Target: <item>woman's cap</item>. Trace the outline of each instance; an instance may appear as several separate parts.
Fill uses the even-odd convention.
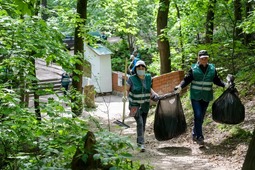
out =
[[[198,52],[199,59],[200,58],[204,58],[209,57],[208,52],[206,50],[202,50]]]
[[[135,67],[137,67],[141,65],[145,67],[146,67],[146,65],[144,61],[140,60],[138,62],[137,60]]]

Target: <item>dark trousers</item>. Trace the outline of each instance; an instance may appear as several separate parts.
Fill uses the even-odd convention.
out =
[[[148,113],[143,113],[141,109],[139,109],[139,113],[134,117],[136,121],[137,125],[137,143],[138,145],[143,144],[144,144],[144,137],[146,122]]]
[[[62,85],[62,86],[65,90],[64,91],[64,95],[66,95],[68,90],[68,86],[70,85]]]
[[[191,99],[191,102],[194,113],[194,121],[193,134],[192,132],[193,137],[198,138],[196,139],[200,138],[204,139],[204,138],[202,130],[202,126],[204,119],[205,114],[208,106],[209,102],[208,102],[201,100],[198,101]]]

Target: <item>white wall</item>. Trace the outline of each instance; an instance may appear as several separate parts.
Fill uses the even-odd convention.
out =
[[[109,55],[102,55],[100,56],[96,53],[90,48],[89,48],[86,44],[84,48],[85,50],[84,55],[85,59],[91,63],[91,73],[92,71],[91,79],[87,77],[83,77],[83,87],[88,84],[93,84],[97,93],[112,92],[112,77],[111,60],[111,56]]]
[[[99,75],[101,87],[101,91],[104,92],[112,92],[112,72],[111,63],[111,59],[110,55],[106,55],[98,57],[100,58],[100,75]]]

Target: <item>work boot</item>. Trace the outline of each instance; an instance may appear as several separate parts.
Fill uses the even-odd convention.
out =
[[[203,137],[199,137],[196,142],[198,143],[196,144],[200,144],[198,145],[202,146],[204,145],[204,141]]]

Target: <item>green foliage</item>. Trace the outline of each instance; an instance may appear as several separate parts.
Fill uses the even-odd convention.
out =
[[[240,125],[235,125],[231,126],[226,124],[219,124],[218,123],[217,128],[223,131],[225,131],[230,132],[231,136],[231,138],[242,140],[246,140],[249,141],[252,137],[252,131],[247,130],[243,129]]]
[[[113,51],[112,58],[113,71],[120,71],[124,72],[124,65],[125,57],[129,58],[135,47],[139,50],[142,55],[142,59],[146,61],[147,65],[151,63],[151,55],[155,50],[156,41],[155,32],[156,29],[154,19],[156,9],[155,7],[156,5],[147,0],[145,1],[130,0],[126,1],[121,0],[119,1],[114,1],[110,0],[104,1],[97,1],[89,2],[88,7],[88,18],[87,23],[92,31],[98,30],[100,32],[104,32],[108,37],[115,36],[119,36],[122,40],[121,42],[112,44],[107,47]],[[153,51],[150,50],[153,49]]]
[[[0,108],[1,115],[0,116],[1,125],[0,123],[0,154],[3,159],[0,161],[0,165],[5,162],[11,166],[18,164],[21,169],[32,169],[36,167],[50,166],[55,167],[66,167],[71,162],[65,162],[71,158],[75,151],[77,143],[87,130],[86,121],[78,119],[70,119],[70,112],[66,111],[61,104],[62,103],[49,99],[48,103],[44,105],[45,110],[42,110],[44,117],[43,121],[39,122],[36,119],[34,113],[26,108],[22,108],[19,104],[19,96],[14,91],[0,88],[1,99]]]
[[[139,169],[140,165],[141,164],[137,161],[131,161],[132,157],[132,156],[128,151],[133,148],[129,138],[127,137],[122,137],[117,134],[112,133],[107,131],[101,131],[97,133],[96,134],[96,138],[97,142],[96,149],[98,152],[98,154],[94,155],[94,159],[100,159],[102,163],[106,165],[108,164],[112,165],[111,169],[119,169],[128,170]],[[148,165],[146,168],[150,169]]]
[[[31,108],[25,108],[20,97],[27,92],[36,90],[36,84],[32,84],[37,80],[35,73],[34,59],[41,58],[49,64],[53,61],[59,64],[68,72],[82,73],[74,68],[75,63],[83,64],[81,60],[82,55],[72,56],[65,50],[62,40],[64,36],[74,34],[75,23],[83,23],[75,13],[76,1],[60,0],[48,0],[48,9],[40,7],[37,0],[26,1],[22,0],[0,0],[0,58],[1,62],[0,113],[0,158],[0,166],[7,163],[10,169],[17,167],[21,169],[60,168],[70,168],[69,161],[81,139],[87,131],[86,122],[77,118],[69,118],[78,116],[64,109],[61,102],[71,105],[79,114],[82,110],[82,95],[71,89],[68,98],[57,96],[49,87],[44,91],[39,91],[41,95],[48,93],[55,95],[57,99],[50,98],[47,102],[41,104],[41,110],[44,120],[39,123],[35,118],[34,113]],[[210,55],[210,62],[215,64],[220,77],[224,79],[227,73],[233,73],[236,77],[236,84],[242,96],[246,95],[250,85],[255,84],[254,67],[254,43],[246,44],[241,40],[235,40],[234,6],[232,1],[217,1],[215,8],[213,44],[204,44],[206,14],[207,16],[208,3],[201,0],[170,1],[170,9],[168,19],[168,27],[165,32],[170,41],[172,70],[184,69],[186,72],[190,67],[191,63],[195,63],[197,59],[197,52],[201,49],[207,49]],[[112,70],[124,72],[124,59],[128,57],[135,47],[139,50],[148,67],[148,71],[155,75],[159,75],[160,64],[157,46],[156,23],[156,18],[159,2],[147,0],[140,1],[136,0],[103,0],[88,1],[88,25],[82,27],[83,36],[89,31],[96,31],[104,32],[109,36],[120,36],[122,40],[117,44],[106,44],[114,53],[112,57]],[[130,144],[114,135],[105,132],[105,134],[97,133],[100,140],[98,147],[99,154],[95,157],[105,162],[113,164],[115,169],[131,169],[139,166],[129,164],[130,155],[121,150],[132,148]],[[242,22],[238,23],[238,28],[242,28],[245,33],[254,34],[254,11]],[[186,118],[192,120],[192,111],[187,93],[184,98]],[[233,126],[232,132],[234,136],[245,137],[251,134]],[[222,91],[218,87],[214,96],[219,96]],[[42,14],[47,14],[47,21],[41,18]],[[76,103],[70,102],[70,99],[78,102]],[[91,39],[85,39],[87,43]],[[79,80],[77,76],[73,80]]]
[[[71,101],[71,106],[73,114],[74,113],[73,117],[80,116],[82,114],[83,110],[83,98],[84,96],[77,91],[72,86],[69,91],[68,97],[69,97]]]
[[[255,11],[252,11],[245,20],[241,23],[239,27],[243,28],[244,32],[250,34],[250,33],[254,33],[255,31],[255,23],[253,22],[255,19]]]
[[[252,86],[255,82],[255,75],[253,74],[251,73],[253,73],[254,65],[251,57],[249,57],[247,63],[251,63],[249,64],[248,64],[239,71],[236,76],[237,76],[238,79],[236,80],[240,82],[244,82],[243,84],[245,85],[246,83],[246,86],[243,86],[242,88],[247,90],[249,89],[246,89],[246,88],[247,84],[248,86]]]
[[[29,2],[21,0],[4,0],[0,1],[0,3],[2,8],[1,9],[2,13],[3,11],[7,12],[10,16],[15,17],[19,16],[20,15],[29,15],[34,14],[35,10],[36,10],[35,6],[37,1],[35,0],[30,0]]]
[[[70,169],[70,161],[75,152],[77,146],[81,145],[82,137],[87,131],[87,121],[76,117],[83,110],[82,103],[82,95],[71,89],[66,97],[62,97],[55,93],[49,88],[43,90],[37,91],[38,95],[52,94],[55,98],[48,98],[48,101],[40,103],[40,109],[42,116],[42,121],[38,121],[33,110],[24,106],[20,99],[24,92],[34,91],[38,86],[33,82],[38,81],[35,74],[35,59],[40,58],[45,60],[49,64],[54,61],[60,65],[68,72],[81,73],[74,69],[75,64],[82,64],[81,59],[82,55],[72,56],[66,51],[62,42],[63,35],[72,34],[72,31],[78,18],[73,12],[73,5],[67,1],[49,1],[50,10],[37,9],[37,5],[37,1],[24,2],[19,0],[14,0],[15,4],[10,4],[6,1],[0,1],[1,5],[4,9],[0,11],[0,34],[1,70],[9,70],[8,74],[3,75],[6,79],[0,88],[1,99],[0,108],[1,112],[0,121],[0,154],[1,158],[0,165],[1,169],[15,169],[16,166],[22,169]],[[135,162],[131,164],[129,163],[131,155],[124,150],[133,146],[124,139],[120,139],[117,135],[112,135],[104,134],[104,138],[100,138],[100,142],[98,146],[100,153],[100,158],[104,163],[108,162],[118,169],[138,169],[139,163]],[[39,16],[33,16],[38,12],[44,12],[49,15],[47,22]],[[70,105],[73,109],[74,113],[63,107],[63,103]],[[123,44],[123,54],[128,54],[127,46]],[[54,6],[59,3],[64,7],[59,6]],[[10,86],[14,90],[8,90]],[[86,155],[82,158],[86,161]],[[78,80],[76,76],[73,80]]]
[[[250,131],[245,130],[238,126],[233,126],[230,131],[233,137],[241,139],[247,139],[252,137],[252,132]]]
[[[112,58],[111,62],[112,64],[112,70],[117,71],[125,72],[125,60],[127,57],[129,61],[130,55],[128,49],[127,43],[124,41],[122,40],[117,43],[111,44],[106,44],[107,46],[113,53],[111,56]]]
[[[48,64],[52,61],[59,63],[67,63],[70,55],[64,50],[64,46],[62,42],[62,34],[58,32],[58,30],[52,27],[46,23],[41,19],[37,17],[26,17],[23,19],[13,19],[9,17],[6,17],[2,19],[0,26],[3,29],[0,33],[1,37],[0,39],[1,43],[0,50],[2,52],[1,55],[4,58],[16,58],[22,60],[31,60],[31,56],[38,58],[44,58]],[[20,64],[18,62],[14,64]],[[21,68],[17,68],[18,71]]]
[[[96,134],[97,144],[96,149],[98,152],[98,154],[93,156],[96,159],[100,159],[102,163],[103,164],[107,165],[108,164],[112,164],[113,166],[120,167],[126,160],[130,159],[132,155],[127,152],[128,149],[133,147],[132,146],[128,138],[124,137],[120,137],[119,135],[105,131],[102,131]]]
[[[152,63],[148,65],[147,70],[149,72],[153,74],[151,75],[155,75],[159,76],[160,74],[160,61],[157,53],[153,53],[156,55],[153,55],[152,59]]]
[[[42,121],[38,122],[35,117],[34,113],[25,108],[21,108],[19,104],[19,96],[11,91],[7,91],[3,89],[1,97],[1,109],[0,140],[0,153],[4,153],[3,159],[0,163],[4,162],[10,166],[18,165],[21,169],[50,168],[57,168],[66,169],[70,168],[70,162],[65,160],[71,160],[78,146],[82,145],[83,138],[87,131],[87,125],[89,120],[84,120],[77,118],[71,118],[71,112],[65,110],[61,103],[64,99],[64,96],[57,99],[49,98],[47,103],[43,104],[42,114],[44,118]],[[132,145],[127,137],[121,137],[118,135],[105,131],[101,131],[95,134],[97,142],[96,149],[99,153],[93,157],[96,159],[100,159],[102,163],[109,164],[118,169],[139,169],[140,163],[135,161],[131,161],[132,155],[128,153],[128,149],[133,149]],[[86,160],[86,154],[82,157]],[[10,156],[15,159],[10,160]]]
[[[193,110],[191,104],[190,97],[189,88],[188,91],[184,93],[182,93],[181,97],[181,101],[182,105],[186,120],[188,124],[193,122],[194,118]]]

